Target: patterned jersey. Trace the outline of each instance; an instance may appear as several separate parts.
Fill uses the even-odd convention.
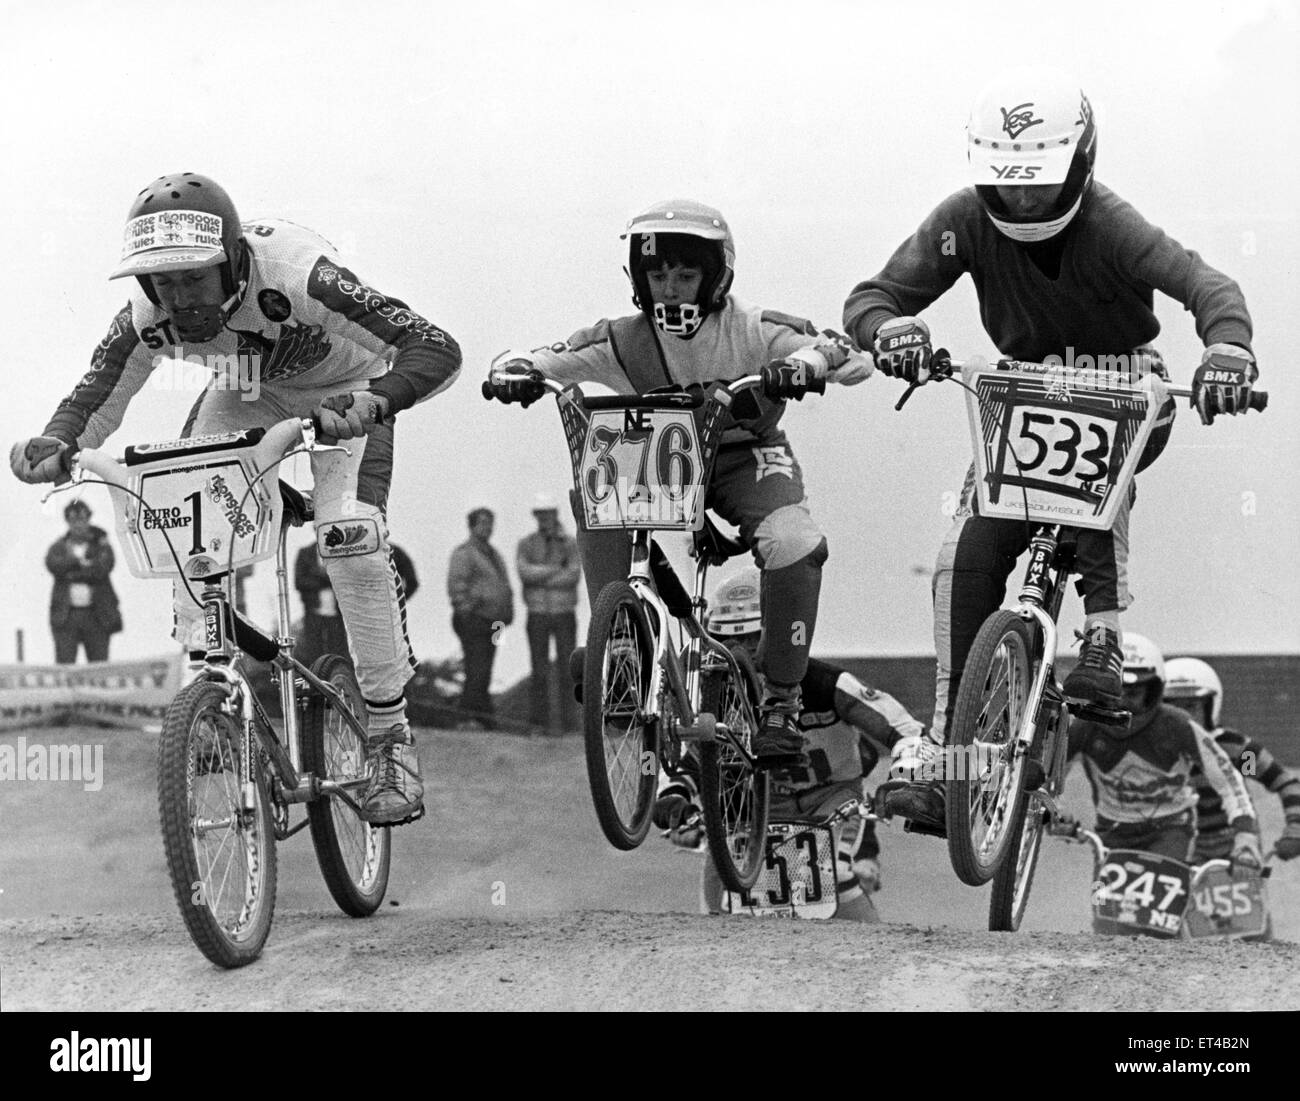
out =
[[[861,347],[868,348],[879,326],[892,317],[919,314],[968,272],[975,284],[983,326],[1002,355],[1039,362],[1050,355],[1122,355],[1150,343],[1161,329],[1152,305],[1155,289],[1184,304],[1194,316],[1202,343],[1227,342],[1250,348],[1252,325],[1239,285],[1146,220],[1136,209],[1100,183],[1094,183],[1074,220],[1054,241],[1027,247],[1003,235],[989,219],[973,187],[946,198],[895,253],[878,275],[857,285],[845,305],[844,325]],[[1035,249],[1061,249],[1057,276],[1051,279],[1034,263]]]
[[[1287,825],[1300,825],[1300,776],[1279,764],[1267,748],[1234,730],[1221,728],[1214,733],[1214,738],[1243,777],[1254,779],[1280,798]],[[1229,817],[1219,793],[1203,774],[1196,777],[1198,794],[1197,813],[1197,856],[1224,855],[1231,849],[1232,832]]]
[[[773,796],[801,793],[830,784],[854,782],[866,777],[875,767],[882,749],[887,752],[900,738],[919,736],[924,728],[893,696],[863,683],[844,669],[816,659],[809,659],[807,674],[801,684],[802,711],[798,721],[807,741],[809,767],[785,771],[772,781]]]
[[[98,447],[120,424],[128,404],[155,368],[175,359],[212,371],[214,385],[253,393],[252,385],[345,390],[368,388],[385,395],[394,414],[448,387],[459,373],[461,353],[453,339],[405,305],[372,289],[339,262],[331,245],[312,231],[283,220],[265,220],[243,225],[249,258],[248,284],[241,301],[214,340],[186,346],[178,341],[166,311],[149,301],[139,283],[92,355],[90,369],[59,407],[43,433],[81,447]]]
[[[1249,829],[1255,829],[1254,811],[1242,780],[1212,736],[1180,710],[1162,703],[1146,721],[1124,737],[1116,737],[1109,726],[1076,720],[1071,725],[1069,735],[1069,757],[1081,756],[1092,791],[1098,817],[1114,823],[1139,823],[1188,811],[1197,804],[1195,772],[1199,770],[1219,795],[1229,821],[1249,819]]]
[[[776,312],[744,306],[728,295],[723,309],[711,312],[691,338],[662,334],[642,315],[600,321],[573,334],[567,341],[519,354],[548,377],[560,382],[597,382],[620,394],[631,395],[662,387],[687,387],[719,381],[732,381],[758,372],[768,363],[816,343],[819,334],[811,322]],[[755,395],[746,412],[735,412],[735,419],[747,422],[741,430],[729,424],[724,443],[738,442],[743,437],[762,437],[775,428],[785,405]]]

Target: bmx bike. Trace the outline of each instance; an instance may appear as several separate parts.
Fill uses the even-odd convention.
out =
[[[1265,883],[1273,870],[1267,864],[1274,854],[1271,850],[1262,869],[1243,865],[1221,858],[1197,865],[1138,849],[1108,849],[1096,832],[1062,816],[1047,827],[1052,836],[1090,845],[1095,859],[1091,901],[1094,931],[1104,935],[1139,935],[1157,938],[1270,940],[1272,925]]]
[[[1010,360],[954,362],[942,350],[935,355],[935,374],[941,379],[961,371],[975,454],[975,484],[981,516],[1025,521],[1029,558],[1017,604],[989,615],[973,641],[958,690],[943,766],[949,855],[958,878],[973,887],[994,880],[990,928],[1015,930],[1023,916],[1046,822],[1058,818],[1071,714],[1108,725],[1127,725],[1129,712],[1067,699],[1056,677],[1057,621],[1070,575],[1075,572],[1077,532],[1083,528],[1109,530],[1130,493],[1139,461],[1168,397],[1191,397],[1192,389],[1169,384],[1155,372],[1133,379],[1102,371]],[[1249,408],[1264,411],[1269,395],[1253,390]]]
[[[685,765],[698,767],[706,843],[726,888],[740,892],[754,885],[763,863],[769,801],[768,774],[758,767],[751,745],[758,729],[759,679],[750,659],[710,637],[703,627],[707,569],[749,549],[721,532],[705,513],[705,499],[726,418],[737,396],[761,383],[759,374],[712,385],[704,392],[659,392],[641,396],[585,395],[578,384],[562,385],[537,373],[494,367],[483,387],[484,397],[506,401],[508,383],[523,381],[539,384],[556,396],[570,452],[575,512],[587,532],[624,531],[630,543],[631,565],[627,579],[608,583],[593,601],[582,672],[584,744],[589,784],[602,833],[615,848],[631,851],[642,843],[650,830],[660,771],[678,777]],[[690,531],[696,564],[693,590],[688,594],[652,536],[655,531]]]
[[[225,968],[241,967],[258,959],[271,931],[277,883],[276,843],[309,826],[321,871],[335,903],[350,916],[367,917],[379,907],[386,892],[391,859],[390,830],[363,821],[359,798],[371,779],[367,750],[366,707],[349,661],[341,655],[323,654],[309,669],[293,657],[285,542],[287,528],[313,519],[311,499],[284,482],[270,490],[261,479],[290,453],[345,449],[316,443],[311,420],[288,419],[273,426],[128,447],[121,462],[101,450],[64,451],[64,467],[74,478],[51,492],[95,484],[109,485],[120,542],[135,577],[172,579],[202,610],[205,653],[191,668],[194,677],[168,705],[159,744],[157,775],[159,812],[168,872],[182,920],[193,942],[212,963]],[[236,611],[230,592],[235,569],[273,556],[276,562],[279,632],[272,638]],[[271,664],[282,707],[283,731],[277,731],[242,668],[245,656]],[[305,804],[306,816],[293,823],[294,804]]]

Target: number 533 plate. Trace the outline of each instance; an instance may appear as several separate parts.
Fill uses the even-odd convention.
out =
[[[1111,377],[1094,372],[1086,386],[1068,369],[1030,371],[1026,368],[996,370],[978,361],[963,368],[964,380],[976,393],[966,392],[973,442],[980,513],[985,516],[1017,519],[1104,530],[1112,527],[1164,400],[1163,385],[1157,378],[1134,384],[1111,383]]]

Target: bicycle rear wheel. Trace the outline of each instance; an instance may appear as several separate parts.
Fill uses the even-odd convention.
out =
[[[654,724],[646,718],[655,649],[653,632],[641,601],[627,582],[611,582],[601,590],[593,609],[588,631],[584,670],[584,739],[589,783],[597,816],[605,836],[615,848],[628,851],[643,843],[651,823],[659,767]]]
[[[312,839],[324,881],[340,910],[354,917],[367,917],[379,909],[386,891],[391,860],[391,835],[388,827],[375,827],[363,821],[339,795],[325,795],[307,805]],[[348,785],[350,796],[360,803],[368,777],[366,744],[324,695],[311,695],[301,731],[303,769],[321,779]],[[325,654],[312,665],[314,675],[338,688],[354,715],[364,723],[368,712],[350,662],[337,654]]]
[[[989,881],[1001,866],[1018,828],[1024,796],[1021,786],[1024,759],[1016,756],[1015,741],[1028,705],[1033,669],[1031,633],[1025,623],[1010,611],[999,610],[984,621],[965,663],[946,751],[949,757],[945,784],[947,833],[950,858],[956,874],[966,885],[979,886]]]
[[[1013,831],[1013,838],[1005,859],[994,876],[989,913],[989,930],[994,931],[1018,931],[1027,907],[1044,831],[1044,816],[1047,812],[1036,802],[1026,798]]]
[[[260,954],[270,932],[275,902],[277,872],[274,827],[265,777],[260,767],[255,768],[253,810],[241,810],[241,721],[223,709],[228,690],[212,681],[197,680],[182,690],[168,707],[159,744],[158,773],[159,812],[167,867],[181,916],[194,943],[212,963],[231,969],[253,962]]]
[[[714,866],[728,891],[746,891],[754,885],[764,860],[769,801],[769,772],[755,770],[751,761],[724,737],[701,744],[701,800],[707,840]],[[748,653],[739,647],[733,651],[741,669],[739,680],[726,665],[705,678],[701,708],[712,713],[718,722],[726,725],[740,745],[752,753],[752,740],[757,731],[756,715],[759,703],[758,678]]]

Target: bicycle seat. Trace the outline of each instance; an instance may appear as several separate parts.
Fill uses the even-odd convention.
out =
[[[724,535],[718,528],[710,516],[706,513],[703,527],[692,536],[696,556],[705,560],[711,566],[722,566],[728,558],[735,557],[747,552],[749,548],[740,539]]]
[[[301,492],[281,479],[279,483],[283,504],[283,510],[284,522],[292,526],[302,526],[314,520],[314,503],[310,494]]]

